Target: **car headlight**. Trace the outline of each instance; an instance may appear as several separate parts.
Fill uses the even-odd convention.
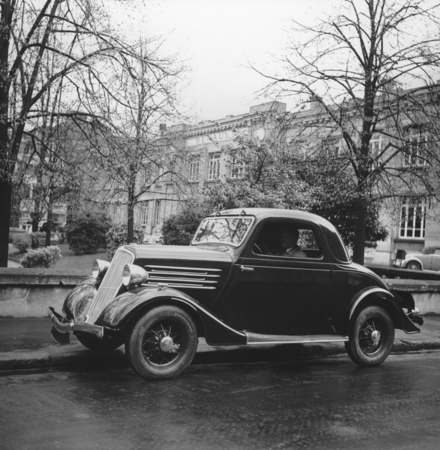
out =
[[[123,285],[127,287],[127,288],[136,286],[141,284],[148,279],[148,272],[141,267],[133,264],[128,264],[124,266],[122,276],[122,281]]]
[[[107,261],[97,259],[93,262],[92,269],[92,275],[95,279],[102,278],[110,265],[111,264]]]

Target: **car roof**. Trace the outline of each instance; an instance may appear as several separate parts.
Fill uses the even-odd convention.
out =
[[[307,212],[299,210],[294,210],[270,208],[235,208],[212,213],[210,217],[218,215],[253,215],[259,220],[267,218],[286,218],[310,221],[330,229],[333,231],[335,228],[329,221],[320,216]]]

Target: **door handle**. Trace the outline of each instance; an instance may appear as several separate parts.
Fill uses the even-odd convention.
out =
[[[242,272],[246,271],[250,272],[254,271],[254,268],[241,265],[240,268],[240,269]]]

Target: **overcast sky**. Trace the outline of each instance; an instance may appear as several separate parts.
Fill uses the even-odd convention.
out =
[[[276,69],[275,57],[282,54],[287,42],[286,32],[291,26],[291,17],[303,23],[318,15],[323,16],[330,6],[339,3],[339,0],[144,0],[138,0],[128,15],[117,10],[115,19],[126,32],[133,32],[141,27],[145,36],[160,35],[166,38],[164,52],[177,54],[190,70],[187,77],[190,84],[182,93],[186,111],[198,120],[218,119],[230,114],[236,115],[248,112],[249,107],[270,100],[257,97],[256,92],[265,86],[267,81],[248,67],[250,63],[269,72]]]

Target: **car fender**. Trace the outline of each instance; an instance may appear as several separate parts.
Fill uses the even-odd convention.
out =
[[[117,329],[122,332],[142,315],[152,308],[163,305],[171,305],[180,307],[188,312],[195,320],[199,330],[199,335],[204,336],[208,344],[213,345],[242,345],[246,344],[247,340],[245,333],[241,331],[233,329],[205,308],[198,302],[190,296],[175,289],[160,287],[145,287],[126,292],[116,297],[103,311],[98,321],[99,324],[112,329]]]
[[[411,257],[407,260],[405,259],[403,268],[406,268],[410,262],[416,262],[420,264],[421,268],[421,270],[424,270],[424,265],[422,261],[419,258],[415,257]]]
[[[403,330],[408,334],[420,332],[420,329],[406,316],[398,299],[390,292],[385,289],[378,287],[368,287],[359,292],[351,301],[346,324],[348,329],[354,324],[355,318],[358,312],[365,307],[372,305],[383,306],[392,316],[395,327]]]
[[[90,278],[78,285],[68,294],[63,303],[62,311],[65,317],[69,320],[83,321],[88,310],[96,295],[99,284],[95,278]]]

